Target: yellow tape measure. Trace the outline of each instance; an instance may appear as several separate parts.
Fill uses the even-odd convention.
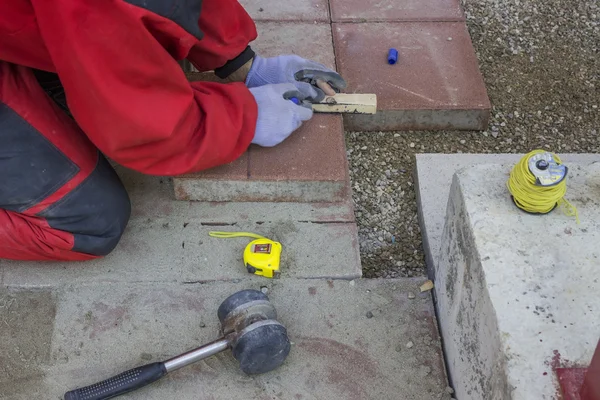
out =
[[[280,261],[282,249],[281,243],[269,239],[263,236],[249,232],[226,232],[212,231],[208,233],[211,237],[222,238],[251,237],[255,239],[246,246],[243,255],[244,264],[249,273],[270,278],[280,278]]]

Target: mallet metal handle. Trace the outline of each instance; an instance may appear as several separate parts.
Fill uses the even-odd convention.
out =
[[[196,349],[180,355],[164,362],[164,365],[167,373],[168,373],[191,364],[211,356],[227,349],[230,343],[227,339],[223,338]]]
[[[103,381],[86,387],[67,392],[63,400],[105,400],[133,391],[158,380],[168,373],[221,352],[229,347],[229,341],[223,338],[173,358],[164,362],[156,362],[132,369]]]

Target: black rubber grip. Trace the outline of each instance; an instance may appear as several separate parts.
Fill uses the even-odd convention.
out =
[[[103,400],[112,398],[140,388],[153,382],[164,376],[167,372],[163,362],[158,362],[135,368],[98,383],[82,388],[67,392],[64,397],[64,400]]]

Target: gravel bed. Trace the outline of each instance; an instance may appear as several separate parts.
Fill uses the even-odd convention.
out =
[[[426,273],[417,213],[413,174],[415,153],[522,153],[537,148],[545,148],[558,153],[574,152],[595,153],[600,151],[599,131],[600,127],[600,4],[598,0],[476,0],[463,3],[468,26],[493,107],[489,129],[484,132],[459,132],[455,131],[425,132],[347,133],[347,145],[365,277],[421,276]]]

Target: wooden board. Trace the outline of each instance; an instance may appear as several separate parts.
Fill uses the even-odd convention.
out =
[[[341,93],[333,96],[329,96],[319,103],[313,104],[313,111],[323,113],[347,113],[370,114],[375,114],[377,107],[377,100],[375,94],[349,94]]]

